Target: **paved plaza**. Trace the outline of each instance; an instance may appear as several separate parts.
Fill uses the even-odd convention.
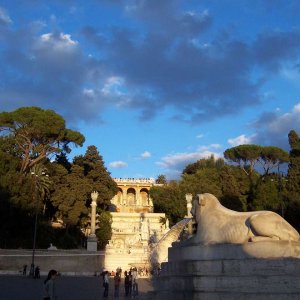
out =
[[[58,300],[91,300],[110,299],[114,299],[113,294],[114,290],[113,283],[113,279],[110,279],[109,298],[102,298],[103,291],[102,282],[102,278],[93,276],[89,277],[62,276],[57,278],[56,285],[57,283],[57,288]],[[45,278],[43,275],[40,279],[34,279],[27,277],[2,275],[0,278],[0,300],[39,300],[43,299],[43,282]],[[125,299],[146,299],[146,293],[152,290],[151,281],[147,278],[138,278],[139,291],[139,295],[133,298],[127,297],[124,296],[124,279],[122,279],[120,290],[120,300]]]

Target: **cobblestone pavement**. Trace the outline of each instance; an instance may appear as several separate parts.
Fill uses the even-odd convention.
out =
[[[89,277],[61,276],[57,278],[56,284],[58,297],[58,300],[87,300],[114,299],[113,294],[114,293],[113,280],[110,280],[109,291],[109,298],[102,298],[103,290],[101,277]],[[43,282],[46,277],[42,277],[39,279],[33,279],[28,277],[3,275],[0,278],[0,300],[43,300]],[[119,300],[128,299],[133,299],[137,300],[148,299],[146,293],[153,290],[150,279],[140,278],[138,279],[139,295],[134,297],[124,297],[124,279],[122,280],[120,288],[120,295]]]

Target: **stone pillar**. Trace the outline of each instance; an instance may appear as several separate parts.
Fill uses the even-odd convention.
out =
[[[96,211],[97,203],[98,193],[99,192],[95,191],[91,193],[92,202],[91,205],[91,232],[88,238],[87,243],[87,250],[90,251],[97,251],[97,238],[95,234],[96,218]]]
[[[141,188],[136,188],[136,205],[139,206],[141,205],[141,196],[140,192]]]
[[[122,204],[125,205],[127,204],[127,188],[123,188],[125,189],[122,188],[122,193],[123,197],[122,196],[123,201]]]
[[[191,210],[192,208],[192,201],[193,197],[192,194],[189,193],[185,195],[187,203],[187,218],[192,218]],[[191,220],[188,224],[188,232],[189,236],[192,235],[193,232],[191,231],[193,230],[192,228],[192,224]]]
[[[95,191],[91,193],[92,202],[91,205],[91,231],[90,235],[95,235],[96,216],[96,212],[97,202],[96,202],[98,197],[98,193],[99,192]]]

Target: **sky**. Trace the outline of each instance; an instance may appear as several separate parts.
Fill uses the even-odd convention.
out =
[[[276,146],[289,151],[288,132],[293,129],[300,133],[300,0],[130,0],[91,0],[87,1],[63,0],[1,0],[0,7],[0,111],[12,111],[23,106],[38,106],[44,109],[52,109],[66,119],[66,127],[80,132],[87,138],[82,148],[74,148],[69,156],[70,161],[75,155],[83,155],[89,145],[95,145],[102,156],[106,167],[114,178],[155,178],[163,173],[168,179],[179,179],[185,166],[212,154],[218,159],[226,149],[242,144],[253,144]]]

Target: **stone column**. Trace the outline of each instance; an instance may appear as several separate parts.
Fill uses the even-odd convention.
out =
[[[91,205],[91,231],[90,235],[95,235],[96,216],[96,212],[97,202],[96,202],[98,197],[98,193],[99,192],[95,191],[91,193],[92,202]]]
[[[136,188],[136,203],[134,203],[138,206],[142,205],[141,204],[141,196],[140,192],[141,188]]]
[[[90,251],[97,251],[97,238],[95,234],[96,218],[96,210],[97,204],[98,192],[97,191],[93,191],[91,194],[92,201],[91,206],[91,232],[88,238],[87,243],[87,250]]]
[[[122,192],[123,198],[122,196],[123,200],[122,204],[125,205],[127,204],[127,188],[122,188]]]
[[[192,194],[189,193],[185,195],[187,203],[187,218],[192,218],[191,210],[192,208],[192,201],[193,197]],[[191,220],[188,224],[188,234],[191,235],[192,235],[193,231],[192,233],[192,224]]]

